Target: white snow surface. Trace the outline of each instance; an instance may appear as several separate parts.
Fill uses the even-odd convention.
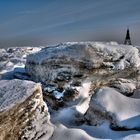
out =
[[[87,81],[84,81],[80,87],[77,87],[77,89],[79,92],[78,102],[77,104],[72,106],[73,107],[67,107],[62,109],[54,114],[54,121],[59,122],[60,122],[66,125],[70,125],[74,123],[75,119],[76,119],[75,116],[80,113],[80,114],[84,114],[87,110],[89,106],[90,99],[91,97],[90,98],[89,93],[91,82]]]
[[[84,125],[77,127],[81,129],[82,129],[88,133],[88,134],[94,138],[101,139],[108,139],[113,140],[111,139],[115,140],[119,139],[124,140],[122,139],[129,136],[127,135],[135,135],[139,134],[139,132],[134,130],[126,131],[115,131],[111,130],[108,123],[106,122],[99,126],[94,126]]]
[[[54,91],[53,90],[53,95],[58,99],[62,98],[64,96],[64,92]]]
[[[76,110],[82,114],[84,114],[87,110],[89,106],[90,99],[90,95],[89,94],[91,82],[83,82],[81,87],[79,89],[80,96],[81,100],[76,106]]]
[[[11,108],[15,105],[19,103],[21,103],[25,101],[28,97],[30,97],[37,88],[40,87],[40,84],[37,84],[31,81],[24,81],[15,79],[13,80],[0,80],[0,111],[7,110]]]
[[[55,129],[54,134],[50,139],[51,140],[96,140],[96,138],[94,138],[88,135],[85,131],[81,129],[77,129],[73,128],[69,129],[63,125],[62,124],[58,124]],[[41,139],[44,140],[46,139]]]
[[[108,124],[104,124],[101,126],[96,126],[98,127],[93,126],[89,126],[85,125],[75,128],[69,128],[61,124],[56,124],[55,128],[54,133],[50,139],[51,140],[135,140],[136,137],[136,140],[139,140],[140,136],[140,135],[137,131],[131,130],[133,131],[123,131],[125,132],[118,131],[114,131],[110,129]],[[46,136],[45,136],[38,140],[46,140]]]
[[[105,140],[125,140],[130,139],[130,140],[134,138],[139,139],[140,137],[139,132],[135,130],[123,131],[115,131],[110,129],[109,124],[107,122],[99,126],[92,126],[86,125],[76,126],[75,122],[77,113],[79,112],[83,115],[85,113],[89,106],[89,98],[90,82],[83,82],[81,87],[76,88],[81,92],[81,99],[78,104],[71,107],[64,108],[58,112],[57,111],[54,115],[55,123],[58,121],[58,123],[63,123],[61,124],[54,124],[57,125],[56,126],[52,140],[62,139],[72,139],[79,140],[79,138],[84,140],[88,140],[92,139],[92,140],[96,139]],[[140,100],[130,98],[123,95],[114,89],[112,88],[104,87],[97,92],[98,96],[95,100],[101,105],[108,111],[115,114],[117,116],[118,122],[120,126],[126,126],[129,128],[136,128],[140,126],[139,116],[135,118],[135,116],[140,114],[140,108],[139,110]],[[76,134],[71,130],[75,130],[77,132]],[[65,137],[65,135],[68,135],[68,138]],[[65,124],[68,128],[64,127]]]
[[[96,99],[92,99],[94,100],[92,101],[96,100],[97,104],[98,104],[104,108],[104,110],[109,112],[115,115],[118,122],[117,122],[120,126],[124,126],[131,129],[132,128],[140,128],[140,106],[140,99],[136,99],[127,97],[123,95],[114,89],[112,88],[105,87],[100,89],[99,90],[96,94]]]
[[[123,138],[117,139],[120,140],[140,140],[140,134],[133,134],[128,136],[127,136]]]

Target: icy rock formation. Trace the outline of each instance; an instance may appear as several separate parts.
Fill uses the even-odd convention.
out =
[[[130,67],[134,68],[138,68],[140,64],[140,60],[138,50],[137,48],[130,46],[120,45],[108,43],[90,42],[76,42],[72,43],[68,43],[60,44],[58,46],[48,47],[41,50],[41,51],[34,54],[29,55],[27,58],[26,68],[28,73],[30,74],[33,80],[38,81],[45,82],[50,80],[62,82],[62,81],[66,82],[70,81],[71,78],[76,77],[81,77],[94,70],[95,73],[101,75],[111,73],[112,71],[119,70],[123,70]],[[97,71],[95,70],[98,69]]]
[[[139,130],[140,128],[140,121],[139,123],[140,115],[140,107],[139,109],[140,104],[140,100],[138,99],[130,98],[123,95],[119,93],[119,92],[112,88],[106,87],[102,87],[104,88],[100,88],[95,94],[94,93],[90,102],[89,108],[86,113],[85,115],[86,121],[93,125],[99,125],[106,121],[109,121],[111,125],[112,128],[117,129],[123,128],[124,129],[134,129]]]
[[[50,122],[50,118],[47,107],[43,100],[42,96],[42,92],[40,84],[36,84],[36,83],[30,81],[14,80],[1,80],[0,83],[0,135],[0,139],[3,140],[19,140],[17,139],[26,140],[24,139],[33,140],[31,139],[37,140],[43,136],[45,133],[46,139],[47,140],[52,135],[53,131],[53,127],[51,123]]]

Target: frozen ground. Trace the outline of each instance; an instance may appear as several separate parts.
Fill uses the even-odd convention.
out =
[[[67,104],[57,110],[52,109],[47,102],[51,116],[51,121],[54,125],[54,132],[50,140],[64,140],[68,139],[77,140],[94,140],[98,139],[129,140],[140,140],[140,99],[139,80],[136,80],[132,75],[127,79],[120,77],[114,78],[112,83],[107,83],[104,87],[104,83],[108,82],[110,75],[99,79],[98,74],[93,77],[87,74],[83,79],[77,78],[76,80],[81,83],[75,86],[71,85],[74,81],[67,81],[67,78],[65,82],[66,83],[60,82],[66,88],[70,88],[75,90],[79,93],[73,100],[68,102]],[[72,43],[70,42],[68,43],[61,44],[52,48],[51,47],[42,49],[38,54],[37,52],[42,48],[20,48],[4,49],[0,49],[0,79],[14,79],[16,78],[24,80],[31,80],[25,69],[26,56],[32,53],[36,54],[33,55],[34,57],[29,56],[29,60],[40,64],[52,59],[52,55],[54,57],[53,61],[57,57],[68,56],[68,58],[73,58],[79,62],[88,55],[87,61],[89,58],[92,65],[100,63],[99,70],[101,65],[105,66],[105,69],[110,68],[113,70],[124,70],[129,67],[134,67],[139,71],[140,64],[140,60],[139,53],[138,49],[132,46],[119,45],[116,43],[106,43],[88,42]],[[44,91],[49,93],[53,95],[57,100],[63,100],[65,97],[65,89],[59,90],[57,85],[56,87],[52,81],[48,84],[52,84],[53,86],[48,86],[44,87]],[[108,114],[113,116],[116,124],[121,129],[112,129],[111,125],[111,121],[105,116],[101,116],[102,113]],[[95,119],[94,112],[92,112],[92,108],[94,109],[95,106],[98,111]],[[49,76],[54,78],[56,76],[57,70],[54,71],[56,72],[51,75],[51,70]],[[47,136],[43,135],[39,140],[47,140]],[[95,60],[95,52],[98,52],[97,55],[100,56],[98,60]],[[102,122],[95,124],[91,122],[96,120]],[[83,46],[86,45],[86,49],[82,48],[80,51],[81,46]],[[90,119],[90,122],[86,120],[85,121],[86,117]],[[130,97],[126,96],[131,94],[129,93],[134,94]],[[98,80],[103,80],[100,82],[98,84]],[[99,112],[99,118],[97,117]],[[74,50],[76,46],[76,51]],[[61,50],[61,53],[58,52]],[[103,59],[106,58],[106,61]],[[74,46],[71,48],[70,46]]]

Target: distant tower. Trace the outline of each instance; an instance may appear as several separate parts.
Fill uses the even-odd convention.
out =
[[[132,45],[131,42],[129,30],[129,28],[127,28],[127,31],[124,43],[126,45]]]

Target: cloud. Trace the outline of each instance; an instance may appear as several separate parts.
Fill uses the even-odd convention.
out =
[[[44,2],[42,1],[35,3],[31,0],[29,6],[27,1],[26,4],[22,1],[22,4],[17,3],[13,5],[12,10],[6,9],[8,10],[3,12],[1,8],[2,17],[0,23],[0,32],[1,30],[0,39],[1,41],[4,40],[10,43],[10,41],[15,43],[18,42],[22,42],[22,39],[25,45],[25,40],[32,40],[32,42],[36,42],[36,40],[40,40],[40,42],[45,39],[51,42],[65,41],[82,40],[104,40],[102,41],[109,40],[116,40],[121,42],[122,38],[121,37],[125,31],[126,26],[129,25],[132,30],[136,32],[137,36],[134,35],[133,38],[137,38],[133,41],[140,44],[140,40],[136,37],[140,35],[139,27],[140,19],[140,8],[139,10],[140,0],[108,0],[104,1],[98,0],[73,0],[69,1],[61,0],[50,1],[48,0]],[[134,25],[138,22],[137,26]]]
[[[28,14],[26,15],[31,14],[37,14],[39,12],[37,11],[32,10],[28,10],[26,11],[21,11],[17,13],[20,14]]]

